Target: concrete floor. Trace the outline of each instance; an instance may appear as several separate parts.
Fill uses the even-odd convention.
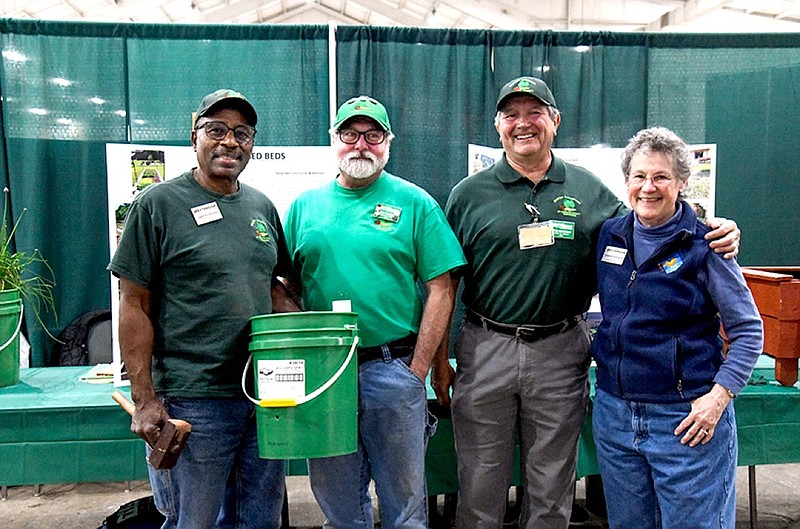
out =
[[[97,483],[45,485],[38,492],[34,486],[8,487],[6,500],[0,500],[0,527],[8,529],[98,529],[105,518],[115,512],[121,505],[138,498],[151,495],[148,482],[137,481],[129,483]],[[758,520],[758,529],[800,529],[800,464],[760,466],[756,468]],[[290,525],[295,528],[320,528],[323,518],[311,494],[306,477],[292,476],[287,479],[290,506],[289,519]],[[749,512],[747,468],[740,467],[737,478],[737,529],[751,529]],[[573,523],[571,527],[590,529],[604,527],[595,516],[582,523]],[[579,506],[585,502],[585,488],[582,479],[578,484],[576,495]]]

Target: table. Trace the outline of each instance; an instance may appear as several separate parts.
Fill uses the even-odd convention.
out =
[[[142,441],[130,432],[130,418],[110,397],[115,388],[109,384],[90,384],[77,380],[90,369],[85,367],[22,368],[20,384],[0,389],[0,486],[99,481],[122,481],[147,479],[147,468]],[[774,380],[774,367],[760,363],[754,372],[751,382],[735,401],[739,440],[739,466],[747,466],[800,462],[800,388],[779,386]],[[430,495],[454,493],[458,488],[451,420],[441,412],[437,433],[430,441],[426,458],[428,486]],[[578,478],[598,474],[589,413],[579,443]],[[305,473],[304,461],[292,461],[287,466],[289,474]],[[429,387],[429,398],[435,398]]]
[[[763,355],[759,360],[748,385],[735,400],[735,407],[739,445],[738,466],[747,466],[749,474],[750,527],[757,527],[757,488],[755,480],[755,465],[794,463],[800,462],[800,401],[800,383],[790,387],[781,386],[775,379],[774,361]],[[447,410],[437,410],[434,403],[434,412],[439,418],[437,432],[429,442],[426,458],[426,470],[429,495],[449,495],[457,492],[456,460],[451,419]],[[599,473],[592,433],[591,420],[592,403],[590,398],[589,411],[583,425],[578,448],[577,478],[595,478]],[[513,485],[520,485],[519,466],[517,462],[512,480]],[[602,491],[599,476],[592,485]],[[594,371],[589,374],[594,396]],[[429,386],[428,393],[429,399],[435,400],[435,395]],[[518,451],[515,458],[519,461]]]
[[[800,388],[780,386],[774,379],[774,368],[764,359],[755,370],[748,385],[735,401],[739,445],[738,466],[750,466],[800,462]],[[444,494],[458,491],[458,483],[455,475],[456,463],[451,421],[448,414],[441,413],[437,433],[430,441],[426,458],[428,485],[430,494]],[[578,478],[599,474],[592,434],[590,408],[581,433],[577,469]],[[429,388],[429,399],[436,399],[433,391]],[[517,474],[514,483],[519,483]]]
[[[147,465],[142,441],[130,432],[130,417],[110,397],[115,388],[110,384],[91,384],[79,381],[79,377],[87,373],[90,368],[85,366],[22,369],[20,383],[14,386],[0,388],[0,482],[2,486],[101,481],[127,481],[147,478]]]

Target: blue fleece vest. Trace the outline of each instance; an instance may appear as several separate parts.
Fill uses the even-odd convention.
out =
[[[593,355],[597,363],[597,387],[623,399],[651,402],[671,403],[691,400],[707,392],[713,386],[713,379],[723,361],[718,311],[700,278],[706,269],[706,259],[711,251],[703,237],[708,230],[698,219],[688,204],[680,202],[681,214],[675,234],[637,269],[633,257],[633,213],[607,221],[600,231],[597,260],[598,280],[603,318],[593,343]],[[621,264],[615,264],[607,252],[608,247],[628,250]]]

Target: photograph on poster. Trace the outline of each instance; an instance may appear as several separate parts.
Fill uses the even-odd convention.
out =
[[[197,165],[197,156],[191,146],[163,146],[124,144],[106,144],[108,204],[108,226],[110,257],[114,254],[124,224],[127,211],[136,196],[146,188],[179,176]],[[252,151],[250,161],[239,176],[239,181],[258,189],[269,197],[282,218],[293,200],[303,191],[319,186],[336,177],[337,165],[334,152],[330,146],[256,147]],[[115,385],[125,385],[127,381],[120,355],[118,335],[119,285],[118,279],[110,274],[111,287],[112,343],[114,378]]]

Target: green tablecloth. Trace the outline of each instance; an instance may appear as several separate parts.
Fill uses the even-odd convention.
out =
[[[20,384],[0,389],[0,485],[14,485],[96,481],[121,481],[147,478],[147,469],[142,442],[130,432],[130,418],[110,397],[115,388],[109,384],[90,384],[77,380],[90,369],[84,366],[22,369]],[[774,381],[772,368],[757,368],[748,386],[735,401],[739,439],[739,465],[757,465],[800,462],[800,389],[783,387]],[[430,441],[426,459],[429,494],[440,494],[457,491],[456,464],[451,422],[444,410],[435,410],[440,417],[437,433]],[[591,433],[590,418],[586,418],[579,446],[578,477],[598,473]],[[292,461],[288,466],[289,474],[305,473],[304,461]]]
[[[743,466],[800,462],[800,387],[781,387],[774,379],[773,367],[757,367],[748,385],[735,401],[739,446],[738,465]],[[426,459],[429,494],[443,494],[457,491],[456,460],[453,442],[452,423],[449,417],[442,413],[436,435],[430,440]],[[578,478],[599,473],[591,426],[591,403],[580,437],[577,474]],[[519,484],[519,474],[515,471],[514,483]],[[433,391],[429,388],[429,399],[436,399]],[[768,365],[769,361],[758,364]]]
[[[64,482],[119,481],[147,478],[147,470],[143,442],[130,433],[130,417],[110,397],[115,388],[110,384],[88,384],[77,379],[89,371],[89,367],[22,368],[20,384],[0,389],[0,485],[42,484]]]

